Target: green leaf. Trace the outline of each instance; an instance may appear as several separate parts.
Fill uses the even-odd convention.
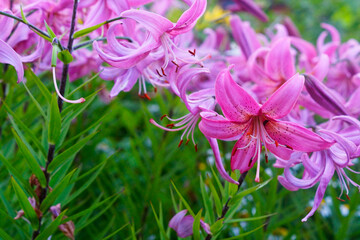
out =
[[[52,39],[56,37],[55,33],[53,31],[48,25],[46,21],[44,19],[44,22],[46,29],[48,33]]]
[[[67,96],[69,97],[71,96],[86,85],[95,79],[101,74],[103,70],[100,71],[93,76],[92,77],[81,84],[76,88],[70,92]]]
[[[67,174],[61,182],[51,191],[43,201],[41,204],[40,209],[42,212],[46,212],[49,207],[53,204],[58,197],[64,190],[69,184],[71,179],[73,175],[77,169],[74,169],[74,170]]]
[[[47,88],[42,82],[35,74],[31,69],[31,67],[28,67],[26,71],[25,69],[25,76],[28,81],[30,80],[35,82],[35,83],[38,87],[42,94],[45,98],[48,103],[52,102],[51,101],[51,94],[49,90]]]
[[[114,239],[112,237],[114,236],[123,229],[130,224],[128,223],[127,223],[115,231],[104,238],[101,240]]]
[[[1,209],[0,210],[0,218],[4,224],[6,220],[10,222],[8,223],[11,223],[11,225],[16,227],[17,228],[17,232],[22,236],[22,239],[29,239],[31,238],[29,235],[27,226],[25,226],[18,221],[13,218],[14,217],[9,216],[6,212]],[[12,237],[11,239],[13,239]]]
[[[41,231],[41,233],[37,236],[36,240],[47,240],[57,229],[60,224],[61,226],[61,222],[64,216],[67,211],[68,210],[64,210],[63,212],[58,215],[59,216],[55,218],[48,227]]]
[[[25,15],[23,11],[22,4],[20,6],[21,16],[23,21],[27,24],[28,24],[28,22]]]
[[[195,217],[195,213],[192,210],[190,206],[181,194],[176,187],[176,186],[172,180],[171,182],[175,190],[183,203],[186,208],[193,217]]]
[[[254,217],[246,218],[234,219],[228,220],[226,221],[227,225],[229,223],[236,223],[240,222],[255,221],[265,219],[272,216],[276,215],[278,213],[274,213],[273,214],[263,215],[265,216]]]
[[[210,198],[207,194],[205,187],[205,185],[201,176],[200,177],[200,187],[203,200],[206,212],[206,214],[209,214],[210,221],[208,222],[212,223],[215,219]]]
[[[12,240],[14,239],[5,232],[5,231],[0,228],[0,238],[4,240]]]
[[[67,161],[71,160],[72,156],[76,155],[90,140],[91,138],[95,136],[98,132],[95,132],[82,139],[72,146],[60,154],[55,157],[48,167],[48,171],[51,172],[61,165],[66,163]]]
[[[196,240],[200,240],[200,222],[202,211],[202,209],[200,209],[200,210],[194,218],[193,227],[193,239]]]
[[[80,30],[75,32],[73,36],[74,39],[84,36],[85,36],[90,33],[96,30],[107,23],[106,21],[101,23],[100,23],[91,27],[83,29]]]
[[[89,213],[91,213],[97,208],[101,207],[112,199],[114,200],[112,202],[119,198],[121,196],[117,193],[100,202],[92,205],[92,206],[86,209],[85,210],[71,216],[63,220],[62,220],[61,224],[65,223],[69,221],[72,221],[80,217]]]
[[[229,205],[231,205],[238,202],[239,201],[245,196],[254,192],[260,189],[269,183],[272,179],[273,178],[268,179],[268,180],[253,187],[252,187],[240,192],[237,194],[230,200]]]
[[[46,181],[45,176],[43,172],[40,167],[40,166],[35,158],[30,152],[26,146],[20,138],[13,128],[12,127],[12,131],[18,146],[23,154],[25,159],[27,162],[29,167],[36,176],[38,179],[40,183],[43,188],[46,186]]]
[[[43,109],[39,103],[32,94],[25,83],[23,83],[24,86],[30,97],[35,105],[36,106],[43,117],[45,119],[46,119],[46,115],[44,111],[43,110]]]
[[[61,116],[59,111],[59,107],[57,101],[57,97],[55,93],[52,96],[52,98],[50,106],[50,114],[48,122],[48,129],[49,127],[48,136],[48,140],[49,144],[55,145],[57,142],[60,136],[61,122]]]
[[[229,184],[229,196],[232,197],[235,195],[238,190],[238,185],[234,184]],[[235,180],[237,180],[237,175],[235,171],[232,171],[231,174],[231,178]]]
[[[156,222],[160,230],[162,235],[164,238],[169,240],[168,236],[167,236],[164,228],[162,222],[161,223],[157,215],[152,203],[150,203],[151,207],[155,217]]]
[[[38,229],[38,218],[26,195],[23,191],[22,189],[14,179],[15,178],[11,178],[11,181],[17,197],[24,212],[26,217],[28,218],[31,223],[31,224],[34,229]]]
[[[217,234],[221,229],[222,228],[224,223],[223,224],[224,219],[222,218],[218,220],[215,223],[210,226],[210,231],[212,234],[213,235]]]
[[[252,230],[245,233],[240,234],[234,237],[226,238],[222,240],[233,240],[240,239],[248,235],[249,235],[254,232],[258,230],[263,228],[266,224],[266,223]]]
[[[76,181],[78,181],[84,178],[88,180],[83,184],[82,184],[80,188],[75,191],[70,197],[66,199],[64,204],[66,204],[70,202],[77,197],[90,186],[91,182],[92,184],[93,182],[101,172],[105,166],[109,159],[110,159],[115,155],[113,154],[108,158],[106,159],[101,163],[90,170],[86,173],[77,178]],[[72,183],[74,182],[73,180]]]
[[[73,57],[69,51],[70,50],[64,49],[66,50],[60,51],[57,55],[57,56],[60,60],[61,61],[65,64],[68,64],[72,62],[74,58]]]
[[[28,181],[25,180],[22,176],[22,174],[20,174],[4,156],[0,153],[0,160],[4,165],[10,173],[15,179],[16,180],[21,183],[21,184],[25,189],[27,191],[29,195],[35,196],[37,197],[33,189],[30,185]]]
[[[3,105],[7,112],[8,112],[9,118],[16,131],[17,128],[16,123],[18,124],[25,133],[29,135],[29,136],[32,141],[36,146],[41,151],[44,156],[46,156],[46,152],[45,150],[38,139],[39,138],[35,136],[32,130],[31,130],[21,121],[20,117],[11,110],[5,102],[3,102]]]
[[[222,204],[219,197],[217,192],[211,181],[209,181],[209,186],[214,200],[215,204],[216,211],[218,216],[221,216],[222,214]]]

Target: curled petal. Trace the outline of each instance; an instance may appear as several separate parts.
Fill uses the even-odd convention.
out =
[[[128,92],[132,89],[136,82],[138,77],[139,77],[139,74],[137,70],[133,68],[129,68],[123,75],[117,77],[115,81],[115,83],[110,93],[110,97],[114,97],[118,95],[121,91]]]
[[[325,54],[321,54],[318,59],[317,63],[312,70],[311,73],[314,76],[319,80],[322,81],[326,76],[328,74],[330,62],[329,57]]]
[[[303,87],[304,81],[304,77],[296,73],[292,78],[287,81],[274,93],[271,96],[264,104],[261,108],[262,113],[271,118],[278,119],[283,117],[287,115],[292,109],[296,103],[300,93]]]
[[[146,28],[157,41],[165,32],[166,32],[172,28],[173,28],[174,24],[166,18],[158,14],[143,10],[136,10],[132,9],[130,10],[124,11],[121,15],[121,17],[132,19],[138,22]]]
[[[214,138],[224,140],[230,140],[237,139],[243,132],[248,125],[249,124],[244,124],[233,122],[230,121],[214,112],[203,112],[200,114],[202,118],[201,122],[199,124],[199,128],[204,135],[210,138]]]
[[[189,31],[193,28],[197,21],[203,14],[205,11],[207,5],[207,1],[205,0],[194,0],[189,9],[187,10],[181,15],[176,24],[169,32],[169,34],[176,36],[176,35],[184,33]]]
[[[228,68],[220,72],[216,80],[215,87],[215,91],[216,99],[220,106],[225,116],[230,120],[238,122],[247,122],[253,115],[257,115],[259,111],[260,107],[258,103],[241,87],[233,81]]]
[[[321,178],[320,183],[318,187],[315,195],[314,202],[313,206],[311,210],[302,220],[302,222],[308,221],[307,220],[308,218],[312,216],[320,205],[325,193],[327,187],[334,173],[335,169],[335,168],[332,162],[327,160],[325,169]]]
[[[260,20],[264,22],[266,22],[268,21],[268,17],[266,15],[258,5],[252,0],[234,0],[236,3],[240,5],[242,9],[243,9],[254,16]]]
[[[22,62],[19,55],[5,42],[1,40],[0,41],[0,63],[10,64],[10,65],[14,66],[18,76],[18,83],[23,81],[24,77],[24,71],[23,67]]]
[[[218,170],[221,176],[227,181],[231,183],[236,184],[238,185],[239,183],[230,177],[228,173],[226,171],[223,165],[218,145],[217,140],[213,138],[207,138],[213,151],[215,158],[215,163]]]
[[[35,51],[29,55],[27,56],[20,56],[21,61],[24,62],[32,62],[37,59],[42,55],[44,47],[44,39],[40,38],[39,42]]]

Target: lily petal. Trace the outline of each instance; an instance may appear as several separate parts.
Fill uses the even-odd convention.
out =
[[[199,18],[202,16],[205,11],[207,5],[207,1],[205,0],[194,0],[192,4],[188,10],[187,10],[181,15],[176,24],[168,33],[174,36],[190,31],[194,26]]]
[[[233,170],[238,169],[242,174],[252,168],[256,161],[257,155],[256,153],[255,155],[257,141],[251,137],[251,135],[245,133],[236,143],[232,151],[231,164],[231,169]],[[252,132],[251,128],[246,132]]]
[[[215,163],[218,170],[221,176],[227,181],[234,184],[238,185],[239,183],[230,177],[228,173],[226,171],[222,162],[219,149],[218,143],[216,139],[212,138],[207,138],[213,151],[215,158]]]
[[[306,152],[311,152],[323,150],[328,148],[333,145],[333,142],[329,142],[324,139],[315,133],[295,123],[283,121],[268,120],[270,121],[264,126],[268,134],[273,140],[278,142],[278,144],[286,146],[292,150]]]
[[[121,15],[121,17],[132,19],[136,21],[145,27],[151,34],[156,40],[167,31],[173,28],[174,24],[166,18],[162,16],[148,11],[142,10],[136,10],[132,9],[130,10],[124,11]]]
[[[244,124],[240,123],[232,122],[223,117],[215,112],[209,112],[204,112],[200,113],[202,119],[199,124],[199,128],[204,135],[208,137],[213,138],[224,140],[233,140],[238,138],[243,132],[248,125],[247,123]]]
[[[7,43],[1,40],[0,41],[0,63],[10,64],[10,65],[14,66],[18,76],[18,83],[23,81],[24,77],[24,72],[23,65],[21,61],[20,57]]]
[[[265,68],[267,73],[268,73],[272,79],[278,79],[287,80],[295,74],[295,67],[292,55],[290,49],[290,39],[286,37],[287,38],[282,38],[276,41],[270,51],[266,58]]]
[[[257,115],[260,109],[259,105],[248,93],[233,80],[230,74],[229,69],[226,69],[220,72],[216,80],[215,87],[215,91],[216,99],[220,106],[226,118],[234,121],[243,123],[248,121],[253,115]]]
[[[307,220],[308,218],[312,216],[320,205],[325,193],[327,187],[335,171],[335,168],[332,162],[333,161],[327,161],[323,175],[321,178],[320,183],[318,187],[315,195],[314,202],[313,206],[311,210],[302,220],[302,222],[308,221]]]
[[[261,108],[262,113],[271,118],[275,119],[279,119],[287,115],[292,109],[296,103],[304,84],[304,77],[296,73],[292,78],[287,81],[274,93],[271,96],[264,104]]]

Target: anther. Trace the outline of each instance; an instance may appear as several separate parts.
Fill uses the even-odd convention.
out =
[[[287,148],[293,150],[293,148],[291,146],[287,145],[284,146]]]
[[[161,68],[163,76],[167,76],[165,73],[164,69],[162,68]]]
[[[181,145],[182,145],[183,141],[182,139],[181,139],[178,145],[179,148]]]
[[[167,124],[166,127],[171,128],[175,127],[174,126],[174,124],[172,122],[171,124]]]
[[[196,49],[192,50],[194,51],[188,50],[188,52],[193,56],[195,56],[196,52]]]
[[[350,198],[347,194],[345,195],[348,200],[350,201]]]
[[[157,68],[156,70],[157,74],[161,77],[163,77],[158,70]]]
[[[268,163],[268,156],[269,155],[265,154],[265,162]]]
[[[157,93],[157,89],[158,88],[154,87],[154,92]]]
[[[277,148],[279,145],[279,144],[275,139],[275,144]]]
[[[161,121],[168,115],[165,114],[163,116],[162,115],[160,119]]]
[[[342,202],[344,202],[346,201],[338,197],[337,198],[338,200]]]
[[[198,150],[197,144],[196,143],[194,146],[196,153]]]
[[[186,143],[184,144],[187,145],[189,143],[190,139],[187,139]]]
[[[147,100],[151,100],[150,96],[146,93],[145,92],[144,96]]]

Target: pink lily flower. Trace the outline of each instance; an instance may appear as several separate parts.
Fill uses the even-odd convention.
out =
[[[260,182],[260,163],[262,144],[265,148],[265,158],[267,161],[268,151],[282,158],[289,159],[293,151],[298,151],[309,152],[322,150],[330,147],[332,143],[325,140],[313,132],[297,124],[289,122],[277,120],[286,116],[292,109],[296,102],[304,84],[304,77],[297,74],[287,81],[261,106],[241,87],[235,83],[230,74],[231,67],[220,73],[216,81],[215,90],[216,99],[224,113],[225,117],[210,111],[201,113],[202,118],[199,127],[203,134],[209,138],[214,138],[224,140],[237,140],[232,152],[231,163],[232,170],[239,169],[241,173],[249,170],[257,161],[257,169],[255,181]]]
[[[334,127],[329,125],[331,130],[324,129],[319,131],[319,132],[323,137],[335,142],[330,148],[315,152],[309,157],[309,155],[304,153],[300,158],[293,158],[292,160],[285,162],[281,160],[277,163],[279,167],[284,167],[284,176],[279,176],[278,179],[281,184],[290,191],[296,191],[299,189],[305,189],[313,187],[319,181],[319,185],[316,192],[312,209],[302,220],[303,222],[313,215],[320,205],[325,193],[327,187],[334,174],[336,172],[339,178],[341,188],[341,192],[338,198],[341,202],[345,200],[340,199],[345,189],[346,192],[346,198],[349,199],[348,193],[349,183],[350,183],[360,190],[360,185],[355,182],[346,174],[345,169],[352,172],[359,174],[350,168],[353,164],[352,161],[360,156],[359,146],[360,144],[358,136],[360,131],[360,123],[357,119],[347,116],[340,116],[332,118],[335,120],[342,120]],[[304,167],[304,171],[302,179],[296,178],[291,172],[290,168],[299,163],[302,163]],[[346,126],[338,129],[339,126],[344,125],[345,122],[350,123]]]
[[[185,238],[192,235],[193,233],[193,226],[194,220],[193,216],[189,215],[185,216],[187,212],[187,210],[183,210],[173,216],[169,223],[169,227],[175,230],[178,236],[182,238]],[[210,230],[210,226],[202,220],[200,220],[200,225],[204,230],[207,234],[211,234]]]

